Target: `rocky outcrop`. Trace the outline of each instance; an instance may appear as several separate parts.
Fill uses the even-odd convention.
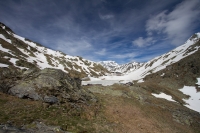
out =
[[[11,125],[10,124],[0,125],[0,133],[59,133],[57,132],[62,133],[69,133],[69,132],[61,130],[62,129],[58,126],[50,126],[43,124],[45,123],[39,122],[33,122],[32,124],[32,128],[26,128],[26,126],[22,127],[23,128],[18,128]]]
[[[36,69],[30,69],[26,71],[22,72],[22,71],[5,68],[6,69],[1,69],[1,80],[0,82],[8,83],[8,86],[7,84],[1,85],[0,90],[3,92],[16,96],[20,98],[26,98],[36,100],[41,100],[47,103],[53,104],[58,103],[58,104],[62,103],[71,102],[83,102],[90,99],[94,98],[92,94],[82,89],[81,88],[81,80],[77,78],[72,78],[66,73],[59,69],[46,68],[42,70]]]

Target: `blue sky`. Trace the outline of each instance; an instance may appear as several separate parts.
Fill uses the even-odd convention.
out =
[[[181,45],[193,34],[200,31],[200,0],[58,0],[6,0],[1,2],[0,7],[0,21],[10,27],[16,34],[32,40],[52,49],[61,51],[69,55],[81,56],[87,59],[94,61],[113,60],[120,64],[136,61],[137,62],[145,62],[155,57],[167,52],[180,45]]]

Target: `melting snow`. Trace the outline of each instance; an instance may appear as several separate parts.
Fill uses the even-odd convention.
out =
[[[12,63],[17,67],[19,67],[15,65],[15,64],[18,59],[14,58],[10,58],[10,62]]]
[[[200,85],[200,78],[197,78],[198,82],[196,84]]]
[[[6,41],[10,43],[11,43],[11,40],[6,38],[5,37],[4,35],[0,34],[0,38],[1,38]]]
[[[187,107],[198,112],[200,112],[200,92],[197,92],[196,88],[192,86],[185,86],[181,89],[178,89],[185,94],[190,96],[190,98],[188,99],[183,99],[187,104],[188,105],[184,105]],[[198,83],[199,85],[200,78],[198,78]]]
[[[145,82],[143,81],[145,80],[141,79],[137,81],[139,82],[137,83],[140,83]]]
[[[163,73],[159,76],[164,76],[166,74],[164,73]]]
[[[163,98],[169,101],[170,101],[177,102],[171,98],[173,97],[164,93],[156,94],[151,93],[153,94],[152,95],[158,98]]]
[[[8,67],[9,65],[4,64],[0,63],[0,67]]]
[[[9,52],[9,49],[3,48],[1,44],[0,45],[0,50],[4,52]]]

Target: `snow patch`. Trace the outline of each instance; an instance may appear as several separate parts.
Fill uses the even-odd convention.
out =
[[[10,58],[10,62],[12,63],[17,67],[19,66],[16,66],[16,61],[19,59],[14,58]]]
[[[3,48],[1,44],[0,45],[0,50],[4,52],[7,52],[8,54],[9,50],[10,49]]]
[[[178,89],[185,94],[190,96],[190,98],[188,99],[183,99],[187,104],[188,105],[184,105],[187,107],[198,112],[200,112],[200,105],[199,107],[200,103],[200,92],[197,92],[196,88],[193,86],[184,86],[182,89]],[[199,77],[198,79],[198,84],[199,82]]]
[[[4,35],[0,34],[0,38],[1,38],[6,41],[10,43],[11,43],[11,40],[6,38],[5,37]]]
[[[198,82],[195,84],[200,85],[200,78],[197,78]]]
[[[0,67],[8,67],[9,65],[4,64],[0,63]]]
[[[137,84],[138,83],[143,83],[144,81],[145,80],[142,79],[138,80]]]
[[[164,76],[166,74],[164,73],[163,73],[159,76]]]
[[[166,94],[162,92],[163,93],[157,94],[152,93],[152,95],[158,98],[162,98],[167,100],[170,101],[177,102],[171,98],[173,97],[171,96]]]

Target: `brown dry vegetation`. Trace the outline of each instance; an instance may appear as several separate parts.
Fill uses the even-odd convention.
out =
[[[101,94],[101,99],[104,99],[105,112],[105,116],[110,122],[110,127],[112,130],[112,132],[121,133],[173,133],[183,133],[181,132],[191,133],[195,132],[191,127],[187,125],[183,125],[173,120],[171,112],[161,106],[143,105],[136,100],[127,98],[117,97],[112,97],[102,96]],[[196,132],[199,132],[199,128],[198,131]]]
[[[153,133],[180,133],[184,132],[189,133],[198,133],[200,130],[200,124],[195,121],[200,120],[200,118],[198,114],[177,103],[172,102],[162,99],[158,99],[150,95],[150,91],[138,86],[142,85],[132,86],[119,85],[115,84],[115,85],[106,87],[100,86],[84,86],[83,89],[87,89],[91,90],[98,89],[106,91],[107,89],[110,90],[106,93],[101,93],[101,91],[93,92],[93,93],[97,98],[99,102],[77,103],[73,104],[69,103],[58,105],[51,105],[45,104],[39,101],[34,101],[27,99],[21,99],[1,93],[0,94],[0,123],[5,123],[9,122],[16,126],[26,125],[28,127],[32,127],[34,121],[39,121],[43,122],[48,125],[53,125],[60,126],[64,130],[69,131],[73,133],[79,133],[83,132],[88,133]],[[187,119],[181,119],[185,115],[176,116],[180,118],[175,119],[174,116],[177,112],[187,114]],[[116,93],[120,95],[112,95]],[[125,93],[128,95],[123,95]],[[190,117],[189,121],[185,121],[189,119]],[[194,117],[196,115],[196,119]]]
[[[159,87],[158,86],[147,83],[144,84],[139,84],[132,86],[128,87],[124,85],[114,84],[116,85],[106,87],[100,86],[84,86],[87,88],[98,96],[104,108],[103,113],[104,117],[109,121],[109,126],[108,130],[111,132],[120,133],[163,133],[180,133],[184,132],[189,133],[200,133],[200,122],[199,124],[200,117],[198,113],[190,110],[178,103],[174,102],[170,102],[164,99],[156,98],[151,95],[152,90]],[[170,91],[166,90],[165,89],[164,93],[170,94]],[[158,89],[158,92],[164,90],[164,88],[160,88],[160,90]],[[148,86],[150,89],[147,90]]]

